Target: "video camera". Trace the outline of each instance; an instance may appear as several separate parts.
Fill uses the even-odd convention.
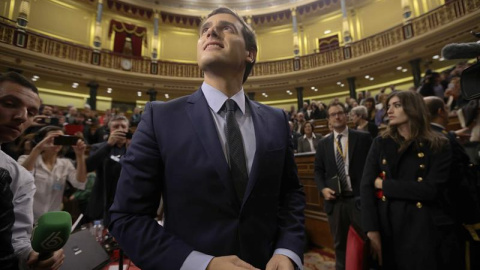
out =
[[[442,50],[442,54],[443,58],[450,60],[455,59],[466,59],[477,58],[477,63],[464,70],[461,75],[461,88],[462,94],[464,99],[469,100],[480,99],[480,40],[479,41],[470,43],[454,43],[446,45]],[[480,34],[472,31],[471,32],[475,37],[480,39]]]

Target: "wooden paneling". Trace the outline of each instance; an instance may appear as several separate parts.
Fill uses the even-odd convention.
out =
[[[329,227],[326,214],[323,209],[323,199],[320,195],[314,180],[314,163],[315,155],[311,153],[306,154],[297,154],[295,157],[298,169],[298,175],[302,184],[303,184],[306,196],[305,220],[306,229],[309,242],[317,246],[321,246],[331,248],[333,249],[333,240],[329,230]]]

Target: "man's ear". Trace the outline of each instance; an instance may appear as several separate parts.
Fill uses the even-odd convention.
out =
[[[253,50],[247,50],[246,52],[247,56],[246,61],[250,63],[254,63],[256,60],[256,56],[257,52]]]

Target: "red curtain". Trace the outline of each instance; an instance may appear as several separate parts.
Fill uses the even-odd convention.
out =
[[[142,40],[147,46],[147,29],[144,27],[139,27],[134,25],[121,22],[115,20],[111,20],[109,30],[109,38],[114,31],[115,33],[114,48],[114,52],[118,53],[122,53],[125,45],[125,41],[127,36],[131,37],[132,43],[132,50],[133,56],[141,57],[142,53]]]

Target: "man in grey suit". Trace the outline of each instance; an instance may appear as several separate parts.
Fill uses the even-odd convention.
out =
[[[359,201],[360,191],[360,182],[362,177],[364,165],[372,140],[370,134],[350,129],[347,126],[347,118],[345,106],[341,103],[335,102],[329,105],[327,109],[329,122],[333,129],[332,134],[322,139],[318,145],[315,160],[315,181],[320,192],[324,199],[324,206],[327,214],[331,232],[334,239],[334,243],[336,258],[336,270],[345,269],[345,260],[346,244],[349,225],[353,223],[359,225],[361,224],[360,214],[360,210],[356,201]]]

